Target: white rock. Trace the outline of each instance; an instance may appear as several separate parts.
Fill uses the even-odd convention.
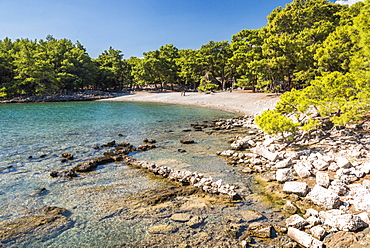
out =
[[[366,189],[370,189],[370,180],[364,180],[362,183],[363,187]]]
[[[306,220],[311,226],[315,226],[321,224],[321,219],[319,217],[315,216],[311,216],[306,219]]]
[[[293,165],[294,169],[300,178],[306,178],[311,176],[311,172],[308,170],[306,166],[305,167],[302,163],[298,163]]]
[[[289,169],[278,169],[276,172],[276,179],[278,182],[282,182],[293,181],[294,179],[293,173],[291,169],[287,168]]]
[[[308,188],[308,184],[303,182],[285,182],[283,188],[283,192],[288,193],[293,193],[303,197],[307,195],[309,189]]]
[[[305,214],[304,217],[305,218],[309,218],[307,217],[313,216],[317,217],[319,216],[319,212],[317,210],[313,209],[309,208],[311,209],[307,209]]]
[[[360,165],[360,170],[367,174],[370,174],[370,162],[368,162],[364,163],[361,167]]]
[[[293,227],[298,229],[302,229],[309,224],[305,219],[300,216],[296,214],[293,215],[286,219],[286,225],[289,227]]]
[[[364,211],[365,212],[362,212],[356,215],[358,216],[366,223],[369,225],[370,225],[370,222],[369,213]]]
[[[291,165],[292,164],[292,160],[291,158],[287,158],[287,159],[281,161],[277,163],[276,163],[275,167],[278,169],[285,168]]]
[[[277,152],[271,152],[265,147],[261,145],[257,145],[255,148],[255,153],[256,153],[261,156],[266,158],[267,159],[271,161],[276,161],[278,159],[279,155]]]
[[[327,209],[331,209],[340,207],[341,202],[339,196],[331,191],[318,185],[315,185],[311,192],[307,195],[306,199],[310,200],[314,203]]]
[[[339,167],[336,162],[331,162],[328,168],[329,171],[336,172],[339,168]]]
[[[338,157],[336,158],[336,162],[338,166],[338,167],[343,168],[348,168],[352,167],[352,164],[348,161],[349,160],[343,157]]]
[[[320,172],[320,171],[316,173],[316,184],[317,184],[325,188],[327,188],[331,185],[330,184],[329,174],[322,172]]]
[[[348,191],[348,187],[347,186],[343,181],[336,179],[335,180],[334,179],[328,189],[334,193],[340,196],[341,196],[345,195]]]
[[[327,234],[325,229],[321,226],[315,226],[311,228],[310,231],[313,237],[318,239],[319,240],[323,240],[323,239],[326,235]]]
[[[326,211],[326,213],[321,213],[320,211],[320,215],[324,220],[324,224],[334,228],[336,228],[342,231],[355,231],[361,228],[366,227],[369,225],[361,219],[359,215],[346,214],[342,211],[336,211],[330,210],[332,211]]]
[[[319,240],[304,232],[292,227],[289,227],[288,230],[288,236],[295,241],[301,245],[307,248],[321,248],[323,247],[323,243]]]
[[[327,170],[330,164],[328,164],[330,163],[321,159],[317,159],[319,160],[312,161],[314,162],[312,163],[315,168],[316,169],[320,171],[322,171]]]

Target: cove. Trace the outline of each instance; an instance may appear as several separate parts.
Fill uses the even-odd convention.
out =
[[[216,156],[216,151],[227,149],[227,140],[231,134],[215,134],[203,132],[182,132],[192,123],[231,117],[235,114],[205,108],[154,103],[112,102],[66,102],[60,103],[16,104],[0,105],[0,148],[0,168],[6,168],[0,172],[0,221],[9,221],[37,209],[53,206],[67,209],[71,224],[63,230],[55,230],[54,235],[42,237],[30,235],[20,240],[16,247],[113,247],[128,244],[132,246],[143,245],[153,235],[160,239],[162,234],[150,233],[150,228],[169,221],[167,217],[180,213],[188,213],[203,218],[201,223],[209,223],[199,228],[208,233],[217,229],[217,225],[223,221],[225,216],[237,211],[255,209],[268,215],[273,214],[275,210],[269,206],[258,204],[251,199],[231,208],[226,208],[221,204],[210,208],[209,201],[202,202],[189,196],[181,203],[172,201],[161,208],[153,207],[149,209],[127,205],[128,200],[127,195],[142,194],[143,198],[150,198],[151,193],[140,193],[146,190],[160,190],[169,186],[167,182],[151,176],[144,172],[118,163],[99,166],[97,170],[73,179],[56,179],[49,176],[50,171],[72,168],[76,164],[102,155],[104,150],[93,148],[113,140],[120,142],[129,142],[135,146],[141,145],[144,138],[155,139],[157,148],[153,150],[133,154],[134,157],[174,168],[195,171],[244,187],[247,194],[252,179],[241,174],[238,169],[228,166],[223,158]],[[187,233],[203,231],[192,227],[181,228],[177,231],[172,229],[175,245],[187,240]],[[61,154],[66,152],[74,154],[74,160],[61,163]],[[178,141],[183,138],[191,138],[197,142],[193,145],[183,145]],[[178,149],[187,150],[181,154]]]

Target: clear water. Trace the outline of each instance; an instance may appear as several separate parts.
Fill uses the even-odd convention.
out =
[[[74,227],[47,241],[29,240],[14,247],[106,247],[121,244],[123,240],[139,239],[143,234],[140,227],[149,223],[138,223],[135,227],[126,225],[119,219],[99,220],[97,216],[107,202],[113,201],[126,193],[133,193],[156,186],[163,185],[164,181],[151,179],[143,172],[118,163],[113,163],[100,166],[95,171],[81,175],[73,180],[52,178],[48,174],[55,170],[59,171],[72,168],[79,162],[102,156],[105,149],[96,150],[95,147],[113,140],[117,142],[129,142],[135,146],[141,145],[144,138],[157,140],[157,149],[133,154],[134,157],[170,166],[174,168],[197,171],[216,178],[220,178],[229,183],[237,183],[244,178],[238,170],[227,165],[224,159],[215,155],[216,151],[228,149],[227,135],[211,135],[204,132],[181,132],[185,129],[189,129],[191,123],[233,117],[231,113],[204,108],[153,103],[113,102],[68,102],[62,103],[13,104],[0,105],[0,222],[23,215],[27,211],[48,206],[56,206],[68,209],[72,213],[70,218],[74,221]],[[74,154],[75,160],[61,163],[61,154],[66,152]],[[190,138],[196,141],[195,145],[188,146],[180,144],[179,139]],[[39,188],[47,188],[46,193],[40,196],[32,195]],[[179,148],[185,149],[188,153],[178,153]]]

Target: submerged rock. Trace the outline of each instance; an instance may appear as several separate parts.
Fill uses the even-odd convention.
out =
[[[46,240],[50,238],[58,235],[62,232],[73,226],[73,221],[68,218],[69,213],[66,209],[53,206],[51,207],[46,207],[35,211],[25,216],[19,217],[1,222],[0,225],[0,246],[5,245],[10,245],[14,243],[19,244],[23,242],[27,242],[27,240],[34,239]]]
[[[88,161],[77,164],[73,169],[74,171],[81,172],[88,172],[96,169],[98,165],[100,165],[112,162],[114,161],[112,158],[108,157],[101,157],[99,158],[93,159]]]
[[[195,143],[195,141],[191,139],[183,139],[179,141],[181,142],[179,143],[186,144],[191,144]]]

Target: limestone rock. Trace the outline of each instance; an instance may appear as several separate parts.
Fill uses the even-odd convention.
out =
[[[311,228],[310,231],[313,237],[319,240],[323,240],[323,239],[326,235],[327,233],[325,229],[321,226],[315,226]]]
[[[321,218],[314,216],[311,216],[305,220],[312,226],[315,226],[321,224],[322,220],[321,222]]]
[[[96,169],[98,165],[100,165],[112,162],[114,161],[112,158],[108,157],[101,157],[99,158],[93,159],[88,161],[77,164],[73,169],[74,171],[81,172],[88,172]]]
[[[247,234],[251,236],[263,238],[271,238],[272,236],[272,232],[273,228],[270,224],[255,222],[253,223],[251,223],[247,229]]]
[[[157,234],[161,233],[160,234],[172,233],[176,231],[176,227],[175,227],[171,225],[162,224],[160,225],[151,226],[148,231],[150,233]]]
[[[299,229],[303,229],[308,223],[305,219],[300,216],[296,214],[291,216],[287,219],[286,220],[286,225],[289,227],[293,227]]]
[[[191,144],[195,143],[195,141],[191,139],[183,139],[179,141],[181,142],[179,143],[186,144]]]
[[[348,187],[347,186],[343,181],[336,179],[335,180],[334,179],[328,189],[332,192],[340,196],[341,196],[345,195],[348,191]]]
[[[294,178],[293,174],[292,169],[286,168],[288,169],[278,169],[276,173],[276,179],[278,182],[282,182],[293,181],[294,179]]]
[[[291,201],[287,201],[285,205],[283,206],[283,210],[287,212],[287,213],[294,214],[296,213],[298,209]]]
[[[278,158],[278,153],[276,152],[271,152],[265,147],[261,145],[257,145],[255,148],[255,153],[256,153],[261,156],[266,158],[267,159],[271,161],[276,161]]]
[[[316,184],[325,188],[328,188],[330,185],[330,181],[329,174],[322,172],[318,171],[316,174]]]
[[[301,182],[286,182],[284,183],[283,192],[288,193],[293,193],[303,197],[307,195],[309,189],[307,183]]]
[[[327,209],[332,209],[337,208],[340,206],[341,202],[339,196],[331,191],[318,185],[315,185],[311,192],[307,195],[306,199],[310,200],[314,203],[318,205]]]
[[[204,220],[204,219],[199,216],[196,216],[192,217],[187,223],[186,221],[186,225],[192,228],[196,228],[202,225]]]
[[[323,243],[319,240],[304,232],[292,227],[289,227],[288,230],[288,236],[295,241],[301,245],[307,248],[321,248],[323,247]]]
[[[287,159],[281,161],[277,163],[276,162],[275,168],[280,169],[285,168],[291,165],[292,164],[292,160],[291,158],[287,158]]]
[[[294,169],[300,178],[307,178],[311,176],[311,172],[308,170],[306,166],[305,167],[302,163],[298,163],[294,165]]]
[[[184,213],[177,213],[179,214],[174,214],[169,218],[171,219],[178,222],[186,222],[190,220],[192,216],[190,214]]]
[[[313,161],[313,163],[312,163],[315,168],[316,169],[320,171],[324,171],[324,170],[328,169],[328,168],[330,164],[326,161],[320,159],[318,160]]]
[[[338,210],[332,210],[328,211],[324,211],[320,212],[320,217],[324,220],[324,224],[334,228],[336,228],[342,231],[355,231],[357,230],[368,226],[368,224],[361,219],[359,215],[346,214],[342,211]]]
[[[254,210],[244,210],[246,211],[241,211],[239,212],[242,217],[243,220],[247,222],[250,222],[262,219],[263,217],[264,219],[264,215]]]
[[[21,245],[23,241],[31,239],[30,237],[41,240],[58,235],[62,232],[68,229],[73,226],[73,222],[69,217],[68,219],[69,212],[65,209],[53,206],[45,207],[46,208],[39,209],[31,213],[24,216],[18,217],[14,219],[6,220],[0,223],[0,247],[10,246],[15,243],[17,244],[16,247],[28,247]]]
[[[341,157],[337,157],[336,160],[336,162],[339,168],[348,168],[352,167],[352,165],[348,160],[348,159]]]

